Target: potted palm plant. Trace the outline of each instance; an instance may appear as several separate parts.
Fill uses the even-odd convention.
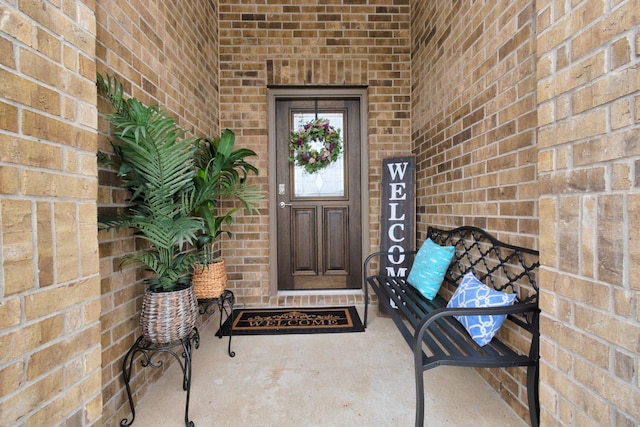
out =
[[[132,228],[144,243],[144,248],[124,256],[123,263],[140,263],[149,273],[144,294],[140,322],[142,333],[149,341],[160,344],[173,342],[184,338],[194,330],[197,313],[197,302],[191,281],[191,269],[197,255],[190,247],[195,241],[204,224],[200,217],[192,215],[197,200],[194,196],[195,153],[198,149],[198,138],[186,137],[186,131],[180,128],[174,119],[157,106],[148,106],[134,98],[123,99],[123,86],[114,78],[105,79],[98,73],[97,82],[99,90],[110,102],[116,111],[109,115],[114,138],[111,142],[114,154],[110,161],[116,167],[122,186],[130,191],[129,204],[125,210],[109,217],[101,216],[98,220],[99,226],[104,229]]]
[[[222,233],[231,236],[230,230],[223,228],[231,226],[233,219],[232,215],[243,207],[251,214],[255,211],[255,203],[261,196],[256,188],[245,183],[250,172],[258,176],[258,169],[246,161],[248,157],[256,156],[256,152],[245,148],[235,149],[235,135],[231,130],[225,129],[219,138],[201,140],[195,155],[196,171],[194,181],[196,202],[194,211],[204,222],[204,232],[198,237],[197,244],[200,256],[194,266],[193,279],[196,297],[200,299],[218,298],[227,286],[227,276],[224,260],[216,256],[215,241]],[[226,209],[222,202],[229,199],[239,201],[242,205],[232,205]]]

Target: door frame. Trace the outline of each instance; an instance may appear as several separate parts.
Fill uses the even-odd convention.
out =
[[[269,198],[269,266],[270,270],[269,279],[269,295],[287,294],[300,295],[309,294],[364,293],[363,289],[327,290],[303,290],[279,291],[277,284],[277,262],[278,258],[277,247],[277,188],[275,169],[276,171],[276,119],[275,115],[276,101],[281,98],[292,99],[354,98],[359,100],[360,105],[361,153],[360,175],[361,183],[361,199],[362,263],[369,247],[369,161],[368,138],[368,111],[367,88],[362,86],[347,87],[321,86],[307,86],[303,87],[267,87],[268,103],[268,144],[269,170],[274,172],[268,174]]]

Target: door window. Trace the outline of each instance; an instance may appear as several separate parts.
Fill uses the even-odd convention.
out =
[[[307,173],[302,166],[294,165],[293,194],[295,198],[314,197],[345,197],[345,177],[344,158],[347,147],[343,144],[343,149],[336,161],[313,174]],[[345,142],[344,133],[344,113],[340,112],[323,113],[322,118],[326,119],[333,128],[340,131],[343,143]],[[296,129],[316,118],[314,113],[294,112],[292,129]],[[322,143],[317,141],[310,141],[311,148],[318,150],[322,148]]]

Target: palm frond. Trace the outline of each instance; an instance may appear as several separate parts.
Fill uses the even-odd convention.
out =
[[[124,227],[135,228],[137,236],[150,243],[151,248],[124,256],[124,262],[139,262],[154,275],[146,281],[151,285],[171,289],[188,275],[195,256],[184,252],[188,244],[195,242],[198,232],[202,229],[203,219],[191,215],[192,207],[188,202],[190,195],[193,191],[193,179],[195,171],[194,157],[199,139],[186,136],[188,132],[178,126],[175,120],[156,105],[147,106],[135,98],[124,99],[123,86],[113,77],[104,78],[98,74],[97,83],[99,89],[111,103],[116,111],[109,116],[114,138],[112,145],[122,187],[131,191],[130,204],[125,213],[99,220],[100,227],[117,229]]]

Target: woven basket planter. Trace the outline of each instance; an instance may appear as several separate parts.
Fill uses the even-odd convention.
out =
[[[175,342],[185,338],[192,332],[195,326],[197,315],[197,301],[192,284],[179,287],[175,290],[170,292],[145,290],[143,297],[142,310],[140,318],[140,325],[142,329],[142,334],[151,342],[157,344],[166,344]]]
[[[227,274],[224,260],[219,260],[211,264],[195,264],[192,279],[194,286],[195,294],[197,299],[210,299],[220,297],[226,288],[227,284]]]

